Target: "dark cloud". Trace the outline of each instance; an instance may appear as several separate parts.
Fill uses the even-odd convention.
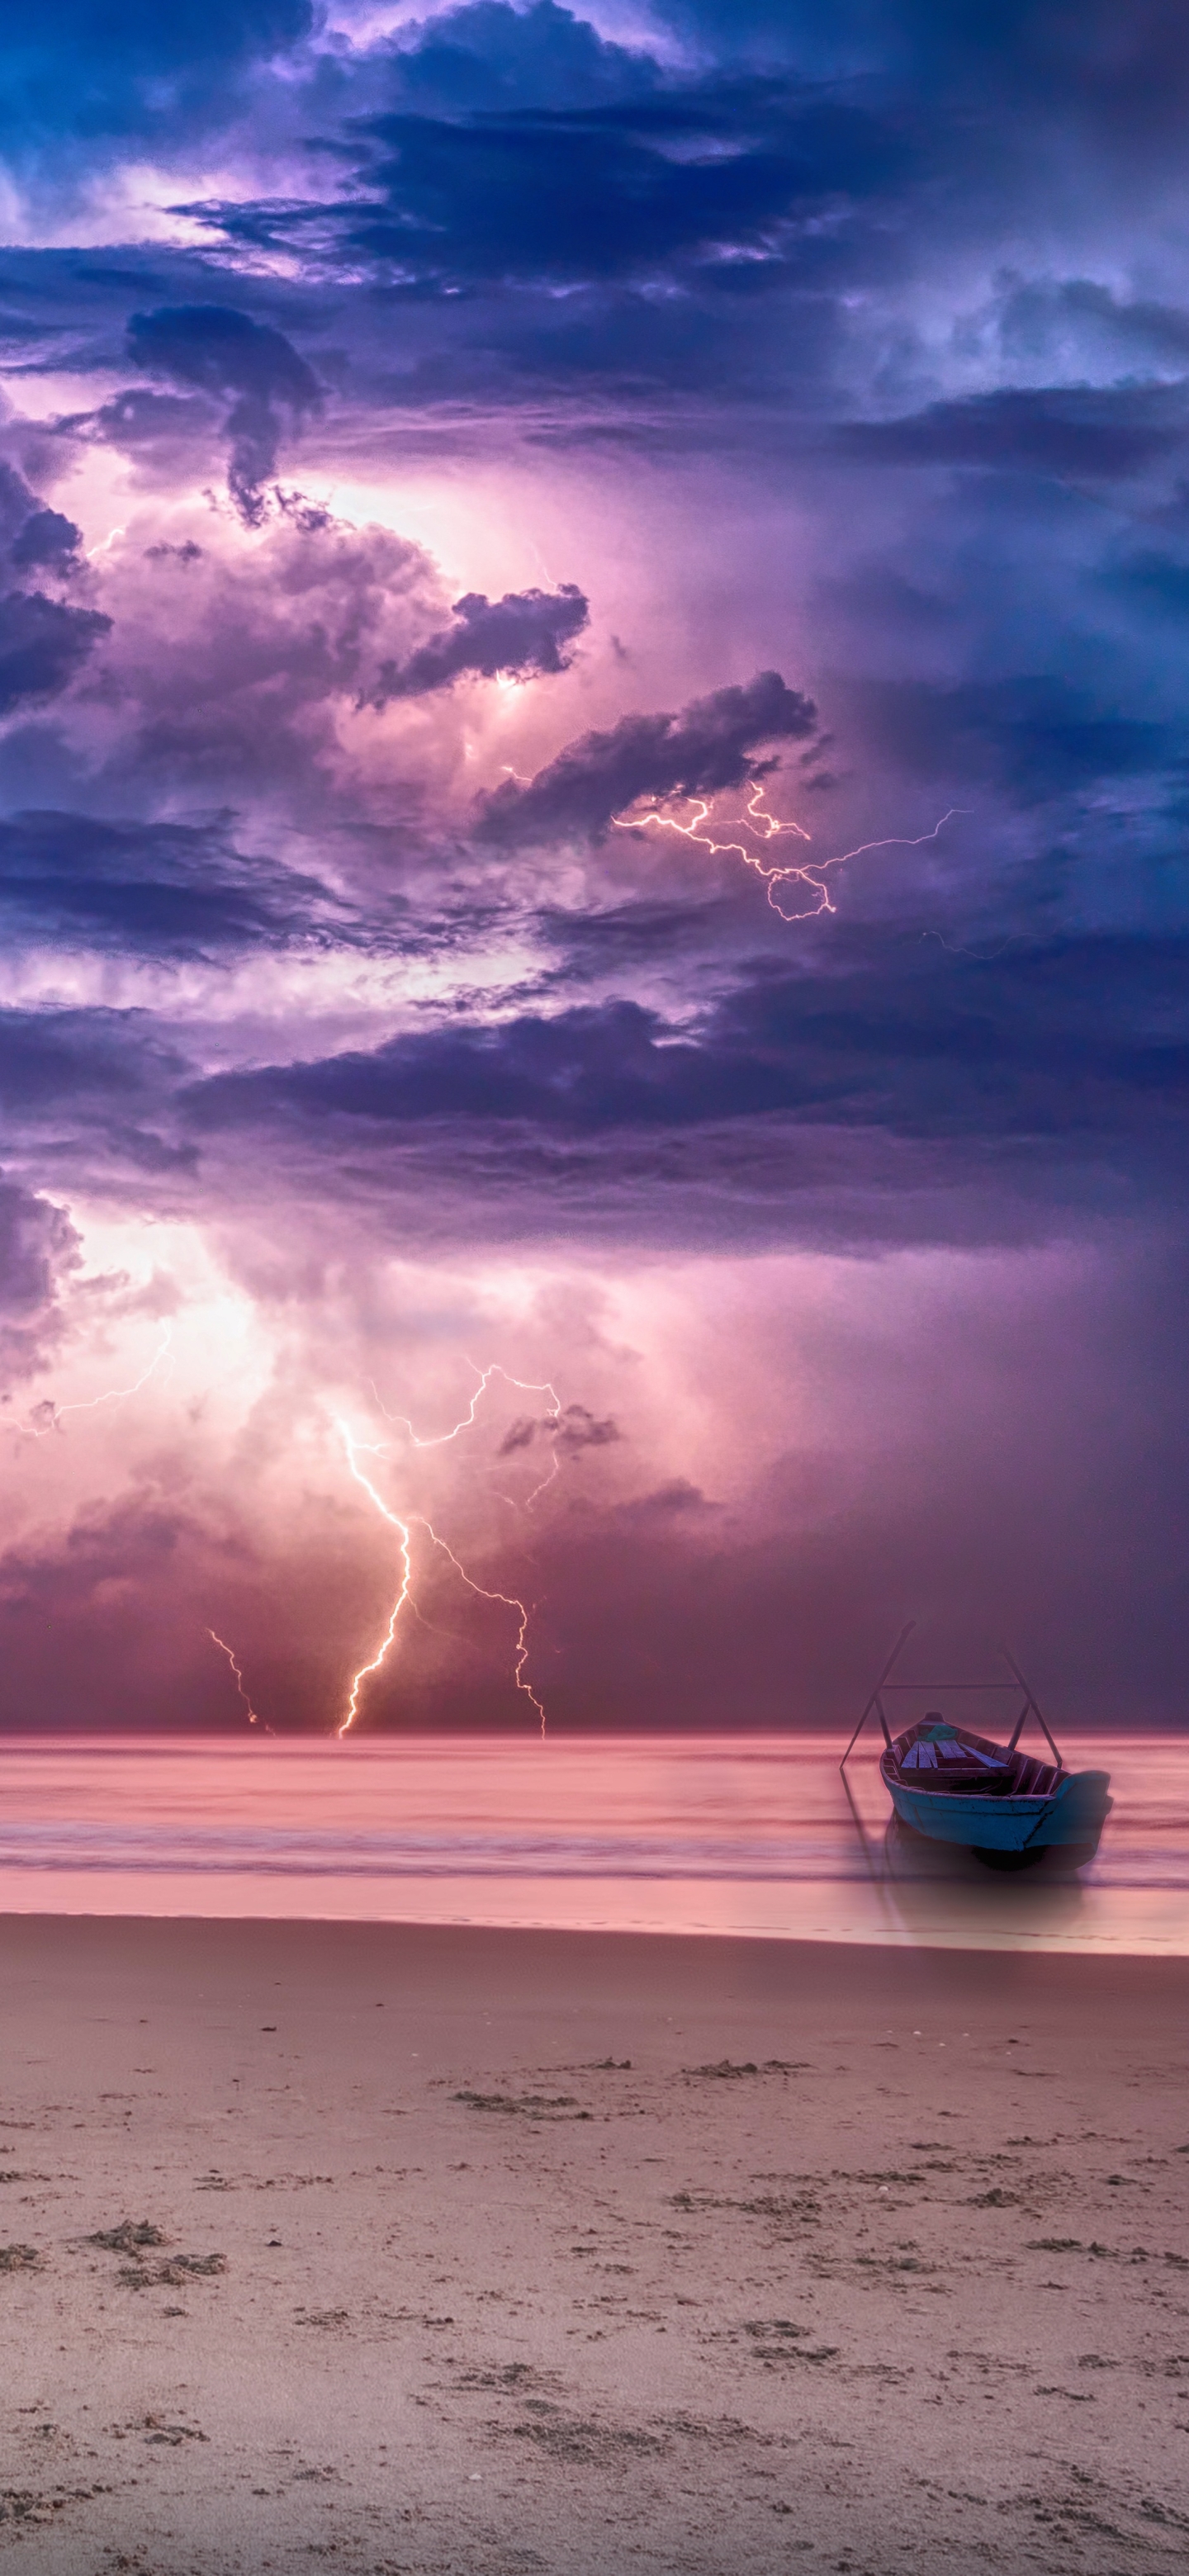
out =
[[[66,516],[49,508],[34,510],[25,522],[10,550],[11,560],[19,570],[47,568],[61,571],[68,567],[81,541],[81,529]]]
[[[620,1441],[624,1435],[614,1417],[596,1417],[589,1408],[575,1402],[563,1408],[558,1418],[554,1435],[558,1449],[565,1455],[574,1456],[586,1450],[604,1448]]]
[[[586,1450],[606,1447],[619,1441],[623,1436],[617,1422],[611,1417],[597,1418],[588,1407],[572,1402],[553,1415],[519,1417],[509,1427],[500,1442],[497,1455],[502,1458],[525,1451],[540,1441],[550,1442],[562,1455],[575,1456]]]
[[[72,568],[82,531],[68,517],[45,506],[12,464],[0,461],[0,548],[6,549],[9,560],[18,571],[47,569],[61,572]]]
[[[97,1008],[64,1010],[48,1006],[30,1011],[11,1007],[0,1012],[0,1112],[12,1160],[31,1158],[39,1173],[50,1172],[66,1194],[89,1193],[104,1174],[141,1209],[160,1181],[173,1190],[196,1171],[198,1157],[193,1143],[177,1136],[172,1104],[192,1067],[144,1011]]]
[[[685,256],[721,258],[726,250],[771,251],[796,208],[872,183],[883,138],[859,115],[757,89],[747,96],[672,96],[627,107],[543,111],[457,123],[406,116],[375,121],[375,158],[365,175],[373,206],[350,224],[350,245],[389,265],[454,281],[463,277],[640,275]]]
[[[1029,106],[1127,146],[1172,133],[1189,100],[1189,56],[1183,15],[1175,0],[1136,0],[1121,22],[1112,0],[1091,0],[1074,11],[1062,0],[969,0],[955,11],[942,0],[884,0],[874,23],[885,34],[892,63],[936,86],[978,90],[1009,111]]]
[[[634,895],[596,911],[576,912],[543,903],[535,916],[539,933],[559,956],[558,978],[564,986],[612,978],[619,984],[648,969],[685,960],[694,966],[710,949],[717,953],[728,941],[740,915],[737,891],[701,896],[686,884],[667,901]],[[753,938],[752,907],[748,907],[747,937]]]
[[[565,650],[589,624],[589,604],[576,584],[565,584],[553,593],[534,588],[522,593],[508,593],[494,603],[481,593],[468,593],[452,605],[453,625],[432,636],[402,663],[383,662],[373,687],[359,701],[379,710],[392,701],[422,696],[446,687],[463,675],[555,675],[568,668],[571,657]]]
[[[532,5],[516,10],[501,0],[472,0],[401,34],[386,66],[390,82],[405,103],[434,113],[571,108],[578,109],[655,95],[660,85],[660,69],[644,49],[630,49],[602,37],[589,22],[552,0],[532,0]]]
[[[1175,619],[1180,626],[1189,610],[1189,565],[1180,556],[1149,549],[1137,552],[1112,565],[1104,576],[1107,585],[1125,597],[1130,596],[1145,608]]]
[[[0,1100],[12,1134],[44,1111],[73,1113],[82,1125],[152,1105],[164,1107],[188,1068],[183,1058],[155,1032],[146,1014],[100,1009],[26,1011],[10,1007],[0,1014]]]
[[[675,712],[627,715],[611,730],[581,736],[526,785],[508,779],[485,799],[479,831],[489,839],[531,842],[569,833],[600,834],[617,814],[642,797],[691,796],[735,787],[762,776],[772,764],[756,758],[757,750],[778,740],[802,740],[814,732],[817,719],[813,701],[786,686],[778,672],[760,672],[749,684],[725,686]]]
[[[599,1009],[575,1008],[551,1020],[523,1017],[493,1029],[458,1028],[399,1038],[371,1054],[347,1054],[315,1064],[216,1078],[191,1095],[191,1112],[201,1126],[291,1107],[306,1118],[330,1115],[403,1124],[429,1119],[518,1120],[577,1129],[681,1114],[697,1116],[698,1049],[678,1048],[673,1063],[663,1062],[656,1016],[623,1000]],[[747,1105],[759,1108],[770,1104],[757,1093]],[[700,1114],[709,1114],[711,1093],[706,1092]]]
[[[1166,1606],[1180,1594],[1177,1552],[1187,1503],[1184,1451],[1161,1420],[1170,1396],[1183,1417],[1186,1368],[1169,1320],[1185,1293],[1184,1251],[1158,1247],[1126,1271],[1090,1259],[1079,1278],[1063,1265],[1013,1279],[995,1316],[922,1303],[910,1323],[902,1310],[894,1329],[904,1402],[890,1410],[887,1310],[873,1332],[811,1340],[813,1382],[844,1378],[857,1439],[820,1449],[791,1435],[767,1498],[776,1526],[749,1530],[668,1483],[610,1512],[557,1525],[545,1565],[555,1724],[600,1724],[611,1707],[645,1730],[668,1722],[721,1729],[745,1678],[748,1724],[832,1723],[843,1745],[905,1603],[918,1610],[927,1640],[950,1622],[967,1624],[954,1664],[922,1662],[916,1670],[987,1671],[1000,1621],[1037,1639],[1038,1658],[1071,1718],[1118,1726],[1121,1683],[1105,1675],[1134,1675],[1126,1705],[1180,1728],[1179,1631]],[[871,1623],[867,1638],[840,1654],[854,1616]]]
[[[62,1282],[79,1263],[78,1235],[63,1208],[0,1174],[0,1401],[5,1401],[11,1381],[40,1369],[62,1333],[59,1293]]]
[[[1179,376],[1189,359],[1189,312],[1158,299],[1122,296],[1090,277],[1013,277],[1009,272],[998,320],[999,342],[1007,365],[1034,364],[1061,351],[1076,351],[1096,362],[1095,371],[1109,370],[1104,400],[1145,398],[1144,388],[1118,383],[1120,369],[1130,378],[1172,367]],[[1073,384],[1065,388],[1074,401],[1087,392],[1093,402],[1099,390]]]
[[[1189,432],[1189,412],[1183,387],[1078,388],[1074,387],[1008,390],[933,404],[908,417],[841,424],[832,436],[836,450],[862,464],[963,465],[1036,472],[1063,478],[1116,478],[1137,474],[1155,461],[1183,447]]]
[[[877,0],[793,0],[754,0],[744,13],[727,0],[658,0],[658,16],[729,61],[788,62],[825,81],[848,77],[899,86],[932,104],[964,98],[987,116],[1021,119],[1047,115],[1128,146],[1172,137],[1189,91],[1189,50],[1178,0],[1140,0],[1121,18],[1112,0],[1090,0],[1076,10],[1059,0]]]
[[[305,94],[306,127],[347,175],[341,190],[301,192],[188,207],[218,239],[335,266],[344,281],[365,273],[421,298],[500,286],[610,283],[648,290],[662,277],[727,301],[795,280],[834,297],[929,262],[941,204],[947,240],[986,231],[988,194],[1032,206],[1045,196],[1044,153],[1072,129],[1069,151],[1127,154],[1144,127],[1170,145],[1177,129],[1168,103],[1188,92],[1180,28],[1160,0],[1130,16],[1125,36],[1105,0],[1090,9],[1090,33],[1074,27],[1061,1],[1010,15],[947,10],[943,0],[857,0],[853,9],[672,7],[704,71],[678,74],[652,50],[609,43],[569,12],[549,5],[518,11],[487,0],[404,30],[351,69],[327,63]],[[674,343],[673,316],[654,309],[658,358]],[[587,317],[590,358],[607,356],[594,315]],[[707,390],[723,380],[707,363]]]
[[[60,141],[65,162],[107,138],[169,135],[192,120],[207,122],[226,118],[229,86],[245,65],[301,40],[314,24],[311,0],[179,0],[166,11],[149,0],[47,0],[34,19],[9,20],[0,41],[0,128],[12,157],[37,164]]]
[[[54,601],[39,592],[10,591],[0,597],[0,715],[7,714],[23,703],[58,696],[74,678],[99,640],[111,630],[112,620],[103,613]]]
[[[668,1480],[661,1486],[624,1507],[621,1518],[632,1523],[647,1522],[661,1515],[680,1513],[701,1514],[718,1508],[690,1479],[679,1477]]]
[[[263,485],[275,472],[284,414],[295,424],[321,403],[318,379],[282,333],[236,309],[217,305],[185,305],[134,315],[128,326],[128,353],[140,367],[231,400],[223,431],[230,443],[228,486],[244,523],[258,526],[264,514]]]
[[[654,64],[641,61],[635,98],[593,99],[576,106],[504,106],[498,65],[479,81],[480,50],[466,53],[482,106],[448,116],[403,112],[364,119],[338,147],[356,160],[350,194],[337,200],[193,205],[187,211],[233,242],[293,250],[316,240],[320,257],[368,267],[399,282],[454,291],[486,281],[644,280],[687,262],[719,269],[737,259],[780,261],[791,230],[814,210],[869,199],[888,183],[904,156],[896,129],[855,105],[761,79],[661,85]],[[407,88],[416,58],[405,53],[399,66]],[[627,57],[615,47],[616,79]],[[491,24],[515,13],[490,11]]]
[[[454,1026],[402,1036],[373,1051],[215,1078],[187,1094],[186,1110],[200,1130],[284,1121],[314,1132],[322,1122],[350,1122],[375,1131],[413,1129],[424,1124],[496,1125],[580,1136],[648,1126],[677,1129],[776,1116],[922,1138],[1046,1138],[1049,1148],[1151,1119],[1180,1129],[1189,1100],[1189,1026],[1182,993],[1189,939],[1150,941],[1103,936],[1036,943],[984,960],[962,958],[919,940],[890,959],[861,939],[832,958],[829,976],[773,968],[735,988],[692,1034],[625,999],[565,1010],[550,1018],[523,1015],[494,1027]]]
[[[209,1558],[202,1531],[175,1495],[148,1484],[79,1511],[65,1531],[43,1530],[0,1554],[0,1634],[3,1638],[4,1681],[0,1686],[0,1724],[97,1728],[159,1724],[163,1696],[176,1724],[211,1724],[209,1685],[200,1695],[186,1666],[200,1664],[201,1609],[194,1595],[194,1562]],[[187,1640],[179,1658],[178,1638]]]
[[[919,941],[900,949],[897,972],[861,943],[850,974],[826,979],[772,975],[743,986],[720,1007],[712,1033],[726,1061],[777,1070],[803,1114],[872,1122],[905,1137],[1027,1138],[1056,1147],[1168,1117],[1170,1134],[1181,1127],[1189,1102],[1189,1017],[1177,995],[1189,941],[1082,935],[1029,942],[984,958],[959,955]]]
[[[855,692],[871,747],[924,778],[992,782],[1026,805],[1090,787],[1094,782],[1164,773],[1183,756],[1185,745],[1181,727],[1097,705],[1091,693],[1053,676],[1020,677],[980,683],[934,684],[919,680],[868,684]]]
[[[194,960],[346,931],[350,917],[320,883],[265,859],[248,860],[234,849],[223,826],[195,827],[169,823],[112,822],[72,812],[28,812],[0,821],[0,913],[9,941],[77,945],[131,957]]]
[[[159,452],[172,445],[187,445],[205,430],[210,417],[206,406],[200,399],[154,393],[143,387],[125,387],[94,412],[65,417],[59,425],[64,432],[87,432],[105,444],[133,455],[147,449]]]

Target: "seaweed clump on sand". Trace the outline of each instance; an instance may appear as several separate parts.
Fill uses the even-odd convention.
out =
[[[121,2268],[118,2278],[121,2285],[134,2289],[163,2286],[182,2286],[197,2277],[208,2277],[224,2273],[227,2269],[227,2257],[218,2251],[202,2256],[180,2254],[171,2256],[155,2264],[136,2263]]]
[[[0,2247],[0,2272],[14,2272],[41,2268],[43,2258],[37,2249],[25,2244],[14,2243]]]
[[[124,2221],[110,2229],[93,2232],[86,2240],[87,2244],[132,2258],[117,2273],[120,2284],[131,2289],[182,2285],[198,2277],[210,2277],[227,2271],[227,2257],[219,2251],[201,2255],[170,2253],[154,2263],[146,2259],[153,2250],[166,2247],[168,2240],[164,2232],[148,2221]]]
[[[167,2241],[163,2231],[146,2221],[136,2222],[125,2220],[113,2228],[96,2231],[87,2237],[86,2242],[100,2249],[132,2255],[141,2253],[143,2249],[163,2246]]]
[[[593,2117],[589,2110],[577,2106],[577,2097],[566,2095],[549,2096],[535,2093],[515,2096],[500,2092],[485,2093],[470,2089],[453,2093],[453,2100],[481,2112],[523,2116],[532,2119],[552,2118],[558,2115],[580,2121],[588,2121]]]

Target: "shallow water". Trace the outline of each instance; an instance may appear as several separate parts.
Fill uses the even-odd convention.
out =
[[[964,1854],[935,1850],[888,1828],[887,1803],[872,1753],[862,1752],[849,1770],[853,1809],[840,1778],[835,1740],[808,1736],[717,1739],[362,1738],[354,1741],[7,1739],[0,1754],[0,1911],[305,1917],[719,1933],[836,1940],[1189,1953],[1189,1742],[1174,1738],[1100,1738],[1063,1747],[1069,1765],[1109,1768],[1115,1805],[1094,1864],[1071,1877],[1056,1854],[1020,1878],[995,1877]]]

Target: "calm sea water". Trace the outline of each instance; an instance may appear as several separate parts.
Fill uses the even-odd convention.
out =
[[[1122,1737],[1064,1746],[1067,1763],[1109,1768],[1115,1802],[1096,1862],[1070,1879],[1054,1859],[1017,1878],[994,1877],[966,1857],[909,1847],[888,1824],[887,1802],[871,1753],[852,1766],[853,1808],[841,1783],[833,1738],[759,1739],[413,1739],[186,1741],[5,1740],[0,1750],[0,1912],[281,1917],[571,1927],[887,1942],[1189,1953],[1189,1741]]]

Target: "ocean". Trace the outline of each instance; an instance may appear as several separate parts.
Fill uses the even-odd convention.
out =
[[[1189,1742],[1177,1737],[1098,1737],[1063,1747],[1068,1765],[1109,1768],[1115,1802],[1096,1861],[1072,1877],[1053,1859],[1018,1877],[993,1876],[966,1855],[909,1847],[893,1828],[872,1751],[862,1751],[849,1770],[853,1807],[839,1777],[836,1740],[806,1737],[222,1739],[6,1738],[0,1746],[0,1912],[399,1921],[952,1946],[1189,1954]]]

